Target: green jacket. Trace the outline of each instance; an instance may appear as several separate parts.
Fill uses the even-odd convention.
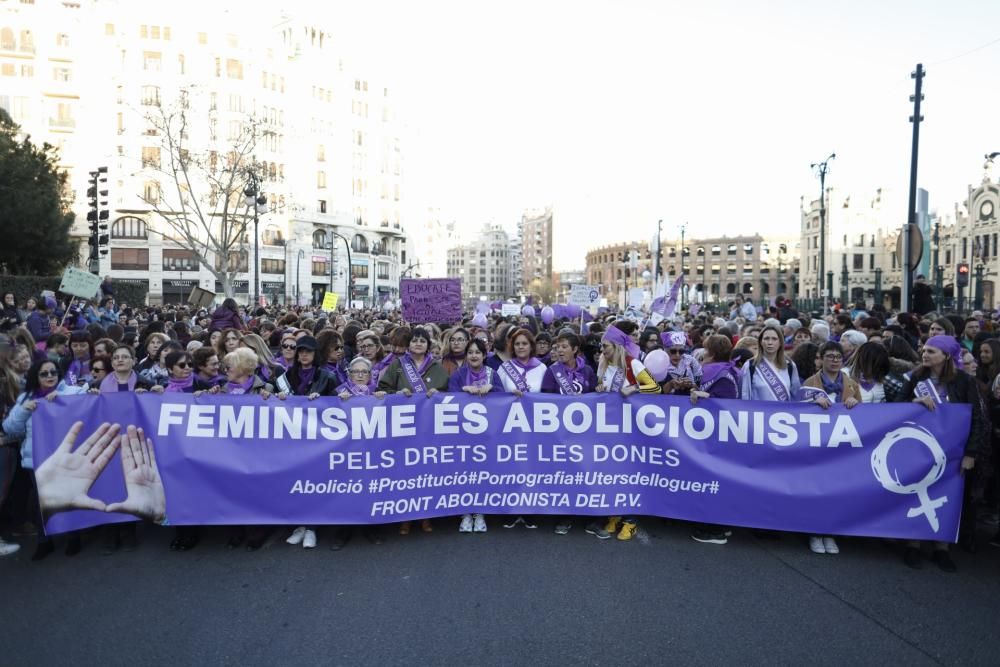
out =
[[[412,391],[413,389],[402,368],[400,359],[395,359],[387,368],[381,377],[378,384],[378,391],[384,391],[388,393],[396,393],[405,388]],[[439,361],[433,361],[422,376],[427,389],[447,390],[449,376]]]

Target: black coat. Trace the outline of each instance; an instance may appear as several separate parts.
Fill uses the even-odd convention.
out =
[[[301,395],[309,395],[315,393],[325,396],[335,395],[339,383],[334,376],[323,368],[316,367],[314,376],[308,391]],[[298,374],[299,368],[296,364],[275,380],[275,387],[277,391],[294,395],[298,394],[299,379]]]
[[[965,454],[969,456],[975,456],[980,452],[985,452],[988,435],[986,416],[984,406],[978,386],[973,377],[958,370],[954,379],[947,384],[948,402],[953,403],[965,403],[971,405],[971,422],[969,434],[965,448]],[[912,377],[907,380],[898,394],[895,398],[895,402],[910,402],[916,397],[915,388],[919,380]]]

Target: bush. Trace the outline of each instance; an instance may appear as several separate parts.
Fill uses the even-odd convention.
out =
[[[57,292],[61,282],[61,277],[0,275],[0,293],[14,292],[17,304],[21,307],[29,297],[38,298],[41,292],[47,290]],[[146,304],[147,291],[142,285],[129,283],[123,284],[114,283],[115,298],[118,303],[126,303],[132,306]]]

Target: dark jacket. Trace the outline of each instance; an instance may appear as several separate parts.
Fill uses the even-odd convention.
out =
[[[216,331],[221,331],[227,328],[233,328],[242,331],[246,330],[245,324],[237,313],[223,306],[219,306],[211,315],[211,322],[209,328],[209,333]]]
[[[48,314],[37,311],[33,311],[27,318],[26,327],[36,342],[45,342],[51,333],[49,318]]]
[[[948,403],[965,403],[971,405],[971,422],[969,434],[965,448],[965,455],[974,456],[981,452],[985,452],[988,433],[985,412],[977,384],[974,378],[964,372],[958,371],[955,377],[947,386]],[[915,388],[918,381],[910,377],[903,386],[896,398],[896,402],[909,402],[915,398]]]
[[[325,396],[334,395],[339,384],[331,374],[322,368],[316,367],[313,379],[307,392],[300,395],[309,395],[315,393]],[[274,381],[277,392],[299,395],[298,389],[299,383],[298,366],[294,365]]]

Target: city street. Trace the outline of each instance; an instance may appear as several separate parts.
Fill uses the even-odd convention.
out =
[[[437,520],[435,534],[400,537],[388,526],[384,545],[373,546],[358,534],[342,552],[330,552],[330,532],[320,532],[318,549],[309,551],[283,543],[288,531],[281,528],[261,552],[226,551],[224,529],[210,529],[197,549],[183,554],[167,550],[172,530],[145,528],[138,551],[102,557],[99,538],[92,535],[77,558],[63,556],[61,538],[56,553],[40,564],[30,562],[30,537],[17,555],[0,560],[0,587],[5,605],[3,661],[6,665],[99,664],[103,665],[404,664],[812,664],[995,665],[1000,591],[1000,549],[984,544],[973,557],[953,547],[959,574],[943,574],[928,560],[921,572],[905,568],[893,544],[878,540],[842,539],[840,556],[811,554],[804,536],[786,534],[778,541],[760,539],[739,528],[726,546],[695,544],[685,523],[646,519],[639,537],[631,542],[600,541],[583,532],[581,519],[567,537],[554,536],[547,520],[536,530],[504,530],[493,516],[488,534],[457,534],[454,521]]]

